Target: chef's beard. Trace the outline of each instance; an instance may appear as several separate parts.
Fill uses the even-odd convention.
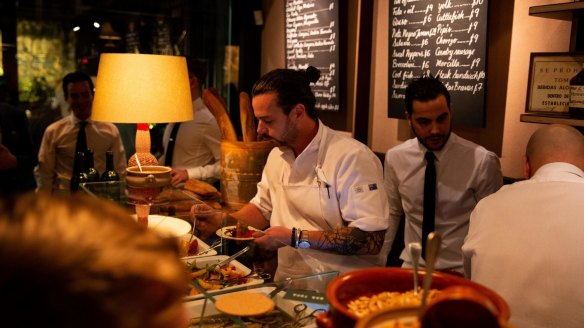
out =
[[[258,136],[258,140],[271,140],[275,142],[279,146],[284,146],[291,147],[291,144],[296,140],[297,136],[297,130],[290,119],[287,120],[284,131],[277,139],[266,134],[261,134]]]

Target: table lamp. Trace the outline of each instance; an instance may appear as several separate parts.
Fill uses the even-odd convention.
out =
[[[116,123],[139,123],[136,135],[136,154],[132,155],[128,162],[129,169],[137,164],[142,172],[142,166],[154,166],[158,165],[157,159],[150,153],[150,135],[147,123],[163,123],[189,121],[193,119],[192,103],[188,72],[185,57],[145,54],[105,53],[100,56],[91,118],[96,121],[100,121]],[[167,170],[169,176],[170,169]]]

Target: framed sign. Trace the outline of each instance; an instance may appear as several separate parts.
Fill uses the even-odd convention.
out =
[[[526,107],[526,112],[531,113],[550,114],[548,115],[568,114],[569,96],[569,83],[570,79],[579,73],[584,62],[584,53],[531,53],[530,63]]]

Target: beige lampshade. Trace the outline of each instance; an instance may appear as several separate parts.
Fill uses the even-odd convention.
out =
[[[189,79],[185,57],[143,54],[128,54],[106,53],[101,55],[99,64],[91,118],[96,121],[101,121],[119,123],[157,123],[180,122],[192,120],[193,116]]]

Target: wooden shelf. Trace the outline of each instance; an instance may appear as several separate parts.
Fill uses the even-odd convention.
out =
[[[571,2],[554,4],[547,5],[533,6],[529,8],[529,15],[536,16],[566,20],[571,20],[573,12],[578,11],[584,10],[584,1],[579,1],[575,2]]]
[[[533,114],[529,113],[530,114],[521,114],[520,119],[521,122],[535,123],[550,124],[562,124],[580,127],[584,127],[584,120],[570,118],[566,116],[554,116]]]

